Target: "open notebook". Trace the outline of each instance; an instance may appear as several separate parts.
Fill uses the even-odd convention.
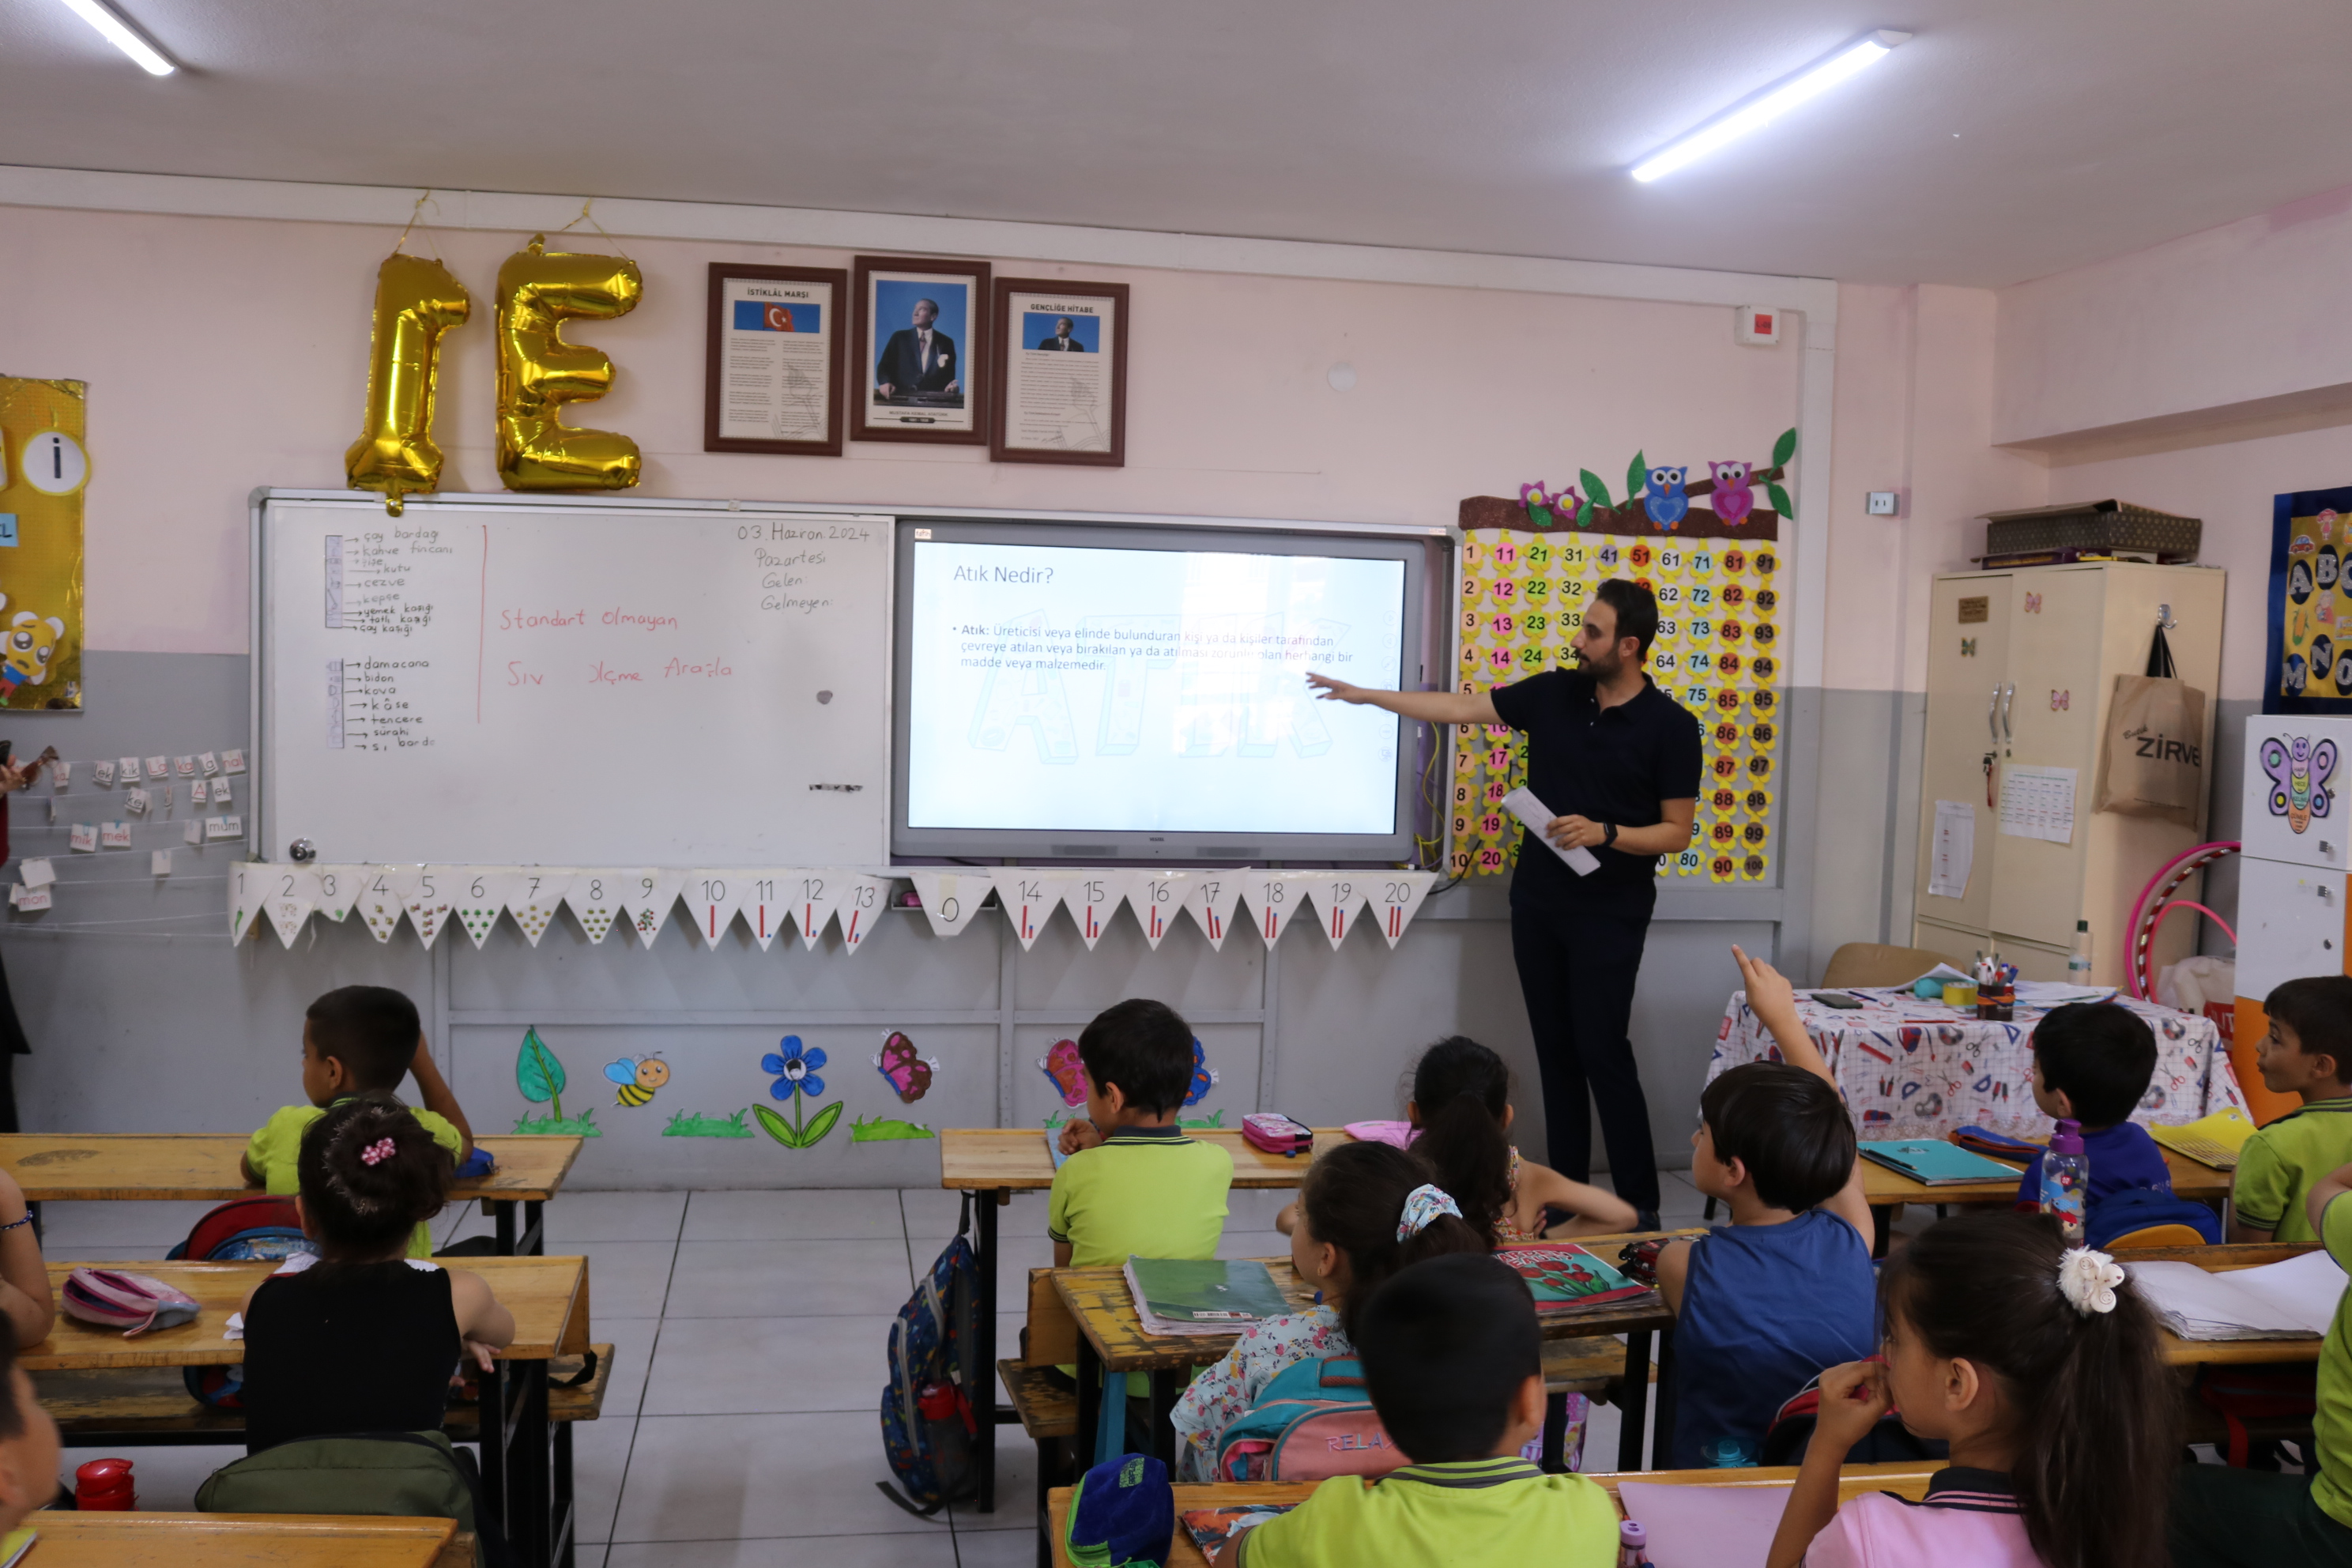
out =
[[[2321,1338],[2327,1332],[2347,1284],[2347,1275],[2326,1252],[2315,1252],[2258,1268],[2215,1273],[2181,1261],[2124,1262],[2133,1284],[2148,1300],[2164,1325],[2183,1340],[2202,1341]]]

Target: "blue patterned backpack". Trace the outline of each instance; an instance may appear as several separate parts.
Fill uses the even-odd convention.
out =
[[[911,1513],[927,1519],[950,1503],[977,1497],[977,1443],[994,1440],[992,1426],[983,1431],[979,1410],[992,1405],[993,1369],[977,1364],[975,1319],[979,1283],[978,1265],[969,1237],[971,1199],[966,1195],[957,1235],[934,1262],[892,1325],[889,1339],[889,1379],[881,1399],[881,1426],[887,1458],[904,1491],[877,1480],[886,1496]]]

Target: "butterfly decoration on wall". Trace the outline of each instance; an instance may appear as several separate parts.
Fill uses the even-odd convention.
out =
[[[937,1059],[919,1058],[910,1038],[904,1032],[893,1031],[887,1036],[880,1052],[871,1061],[905,1104],[921,1100],[931,1086],[939,1066]]]
[[[2290,741],[2274,738],[2263,740],[2260,752],[2262,766],[2273,783],[2267,803],[2271,815],[2286,816],[2292,832],[2303,834],[2313,817],[2327,817],[2334,798],[2326,786],[2336,767],[2339,753],[2335,741],[2323,739],[2315,748],[2308,737],[2296,736]]]
[[[1077,1046],[1075,1040],[1065,1038],[1055,1042],[1036,1064],[1054,1085],[1064,1104],[1073,1108],[1084,1105],[1087,1100],[1086,1084]]]
[[[1193,1058],[1192,1075],[1183,1104],[1188,1107],[1196,1104],[1204,1098],[1217,1080],[1218,1074],[1206,1064],[1204,1048],[1197,1037],[1192,1040]]]

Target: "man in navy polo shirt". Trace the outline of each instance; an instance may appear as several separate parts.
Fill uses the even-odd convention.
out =
[[[1408,719],[1440,724],[1505,724],[1528,734],[1528,789],[1555,815],[1543,832],[1554,845],[1590,849],[1600,866],[1584,877],[1535,843],[1522,847],[1511,889],[1514,952],[1540,1067],[1551,1166],[1578,1180],[1591,1175],[1591,1105],[1598,1104],[1615,1192],[1641,1211],[1643,1228],[1655,1227],[1659,1194],[1646,1103],[1627,1032],[1635,983],[1655,896],[1655,860],[1688,846],[1702,775],[1702,733],[1697,719],[1653,683],[1642,666],[1659,623],[1654,597],[1640,584],[1613,579],[1601,584],[1571,647],[1577,668],[1555,669],[1480,693],[1369,690],[1311,673],[1307,679],[1325,699],[1379,706]]]

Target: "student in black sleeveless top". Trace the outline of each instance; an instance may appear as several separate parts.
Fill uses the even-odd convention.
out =
[[[243,1389],[250,1453],[299,1439],[347,1434],[437,1430],[441,1425],[452,1379],[467,1353],[488,1368],[494,1351],[512,1342],[515,1321],[479,1275],[404,1256],[412,1229],[443,1208],[452,1167],[446,1154],[409,1111],[388,1095],[370,1094],[338,1102],[305,1131],[298,1158],[299,1213],[319,1255],[296,1258],[256,1287],[243,1309],[247,1348]]]

